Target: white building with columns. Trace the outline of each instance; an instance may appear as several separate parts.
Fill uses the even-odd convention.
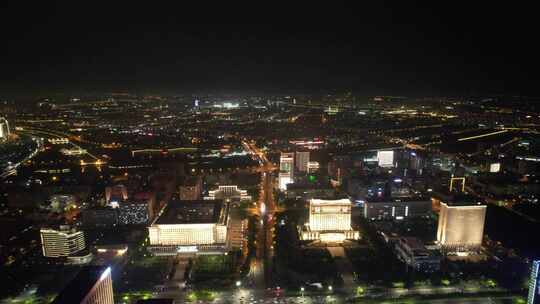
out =
[[[300,238],[303,240],[318,240],[327,243],[339,243],[348,240],[355,240],[360,238],[359,232],[352,229],[351,224],[351,215],[352,205],[349,199],[328,200],[316,199],[310,199],[309,220],[305,225],[299,227]]]
[[[171,201],[160,213],[154,221],[148,228],[150,244],[149,248],[155,255],[175,255],[179,253],[193,254],[208,253],[223,253],[228,251],[227,240],[227,233],[229,222],[229,204],[223,202],[219,200],[207,201]]]

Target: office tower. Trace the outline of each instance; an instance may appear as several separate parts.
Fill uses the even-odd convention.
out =
[[[339,155],[337,156],[333,156],[331,160],[328,163],[328,167],[327,167],[329,178],[330,176],[331,181],[334,186],[341,185],[343,180],[351,176],[353,171],[354,166],[354,162],[350,155]]]
[[[424,164],[424,159],[421,155],[414,151],[413,151],[411,152],[410,153],[409,164],[408,168],[410,169],[419,171],[423,168]]]
[[[400,220],[412,217],[420,217],[429,215],[432,210],[432,204],[430,200],[418,197],[401,197],[397,198],[393,197],[375,197],[371,198],[367,198],[364,204],[364,208],[363,213],[365,218],[371,220]]]
[[[0,140],[7,140],[10,134],[9,124],[7,120],[5,118],[1,117],[0,118]]]
[[[529,284],[528,299],[527,304],[540,304],[540,275],[539,271],[540,265],[540,260],[534,260],[532,264],[532,266]]]
[[[53,304],[114,304],[114,299],[112,282],[111,271],[111,267],[95,266],[86,266],[77,275],[59,294],[52,303]]]
[[[496,173],[500,172],[501,168],[501,163],[499,162],[495,162],[497,163],[491,163],[490,166],[489,172],[492,173]]]
[[[307,172],[308,168],[308,164],[310,160],[310,152],[308,151],[297,151],[295,157],[296,155],[295,163],[296,169],[300,172]]]
[[[460,253],[474,251],[480,248],[482,243],[486,211],[486,206],[479,202],[474,197],[466,196],[456,196],[451,198],[448,202],[441,202],[437,235],[437,241],[446,252],[456,252]]]
[[[377,154],[377,158],[378,166],[381,167],[393,167],[394,165],[394,151],[390,150],[388,151],[378,151]]]
[[[359,232],[351,229],[351,203],[349,199],[328,200],[316,199],[310,199],[309,222],[299,229],[301,229],[300,235],[302,240],[319,240],[323,242],[342,242],[347,239],[359,239]]]
[[[294,182],[294,167],[293,169],[294,161],[294,153],[288,153],[282,152],[280,157],[280,161],[279,184],[279,188],[282,190],[286,190],[287,186],[287,184],[289,184]]]
[[[42,228],[40,231],[43,255],[47,257],[66,257],[76,253],[85,249],[86,245],[85,240],[84,233],[71,228],[68,226],[62,225],[58,229]]]

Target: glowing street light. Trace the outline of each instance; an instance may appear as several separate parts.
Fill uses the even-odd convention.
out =
[[[241,285],[241,281],[236,281],[236,287],[240,287]]]
[[[260,210],[261,214],[264,215],[266,211],[266,207],[264,203],[261,203]]]
[[[328,287],[329,292],[330,291],[334,290],[333,289],[333,288],[330,284]]]

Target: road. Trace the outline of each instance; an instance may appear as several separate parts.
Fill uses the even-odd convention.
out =
[[[515,303],[516,297],[512,296],[488,297],[474,297],[429,299],[424,300],[418,299],[393,299],[389,298],[373,299],[359,299],[355,301],[346,295],[338,294],[316,295],[306,295],[302,296],[301,294],[275,297],[265,292],[241,288],[231,291],[214,292],[214,298],[211,300],[198,300],[193,303],[233,304],[250,304],[254,303],[263,304],[319,304],[328,303],[341,304],[350,303],[405,304],[415,303],[430,304],[506,304]]]
[[[166,280],[163,285],[157,287],[155,291],[154,298],[162,298],[160,299],[172,298],[178,303],[184,303],[186,294],[184,290],[185,284],[185,276],[184,278],[185,271],[188,265],[188,259],[175,259],[172,266],[171,264],[171,269],[175,268],[174,269],[174,275]]]
[[[341,246],[336,246],[334,247],[327,247],[327,249],[334,260],[336,264],[338,270],[343,280],[343,291],[350,293],[354,291],[354,280],[353,269],[354,269],[352,264],[345,253],[345,249]]]
[[[274,179],[272,173],[276,168],[267,158],[264,152],[259,149],[253,144],[247,141],[243,141],[244,148],[252,154],[252,157],[260,163],[261,179],[259,199],[257,203],[257,212],[260,218],[256,243],[256,250],[255,259],[250,268],[250,275],[255,285],[256,289],[262,290],[266,287],[272,287],[272,268],[273,246],[273,230],[275,217],[276,207],[274,196]]]

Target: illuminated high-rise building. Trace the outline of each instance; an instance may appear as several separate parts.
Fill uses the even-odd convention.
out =
[[[319,240],[323,242],[342,242],[347,239],[359,239],[359,232],[351,229],[351,215],[352,205],[349,199],[328,200],[316,199],[310,199],[309,222],[300,227],[300,237],[304,240]]]
[[[8,121],[5,118],[1,117],[0,118],[0,140],[7,140],[10,134],[10,130]]]
[[[531,274],[530,277],[529,284],[528,299],[527,304],[540,304],[540,260],[534,260],[532,264]]]
[[[297,151],[295,157],[296,157],[295,162],[296,169],[300,172],[307,172],[308,168],[308,164],[310,160],[310,152],[308,151]]]
[[[378,151],[377,154],[377,158],[378,166],[383,167],[393,167],[394,165],[394,151],[390,150],[386,150],[388,151]]]
[[[73,229],[68,226],[60,226],[59,229],[42,228],[40,231],[43,255],[46,257],[67,257],[85,249],[86,247],[84,232]]]
[[[279,184],[279,188],[282,190],[286,190],[287,184],[294,183],[294,153],[290,153],[282,152],[280,157],[280,161]]]
[[[113,287],[110,267],[96,266],[86,266],[77,275],[58,295],[51,304],[114,304],[114,300]]]
[[[463,195],[454,197],[446,203],[441,201],[437,235],[437,240],[445,252],[468,252],[478,250],[481,246],[483,238],[484,226],[487,207],[473,197]]]

